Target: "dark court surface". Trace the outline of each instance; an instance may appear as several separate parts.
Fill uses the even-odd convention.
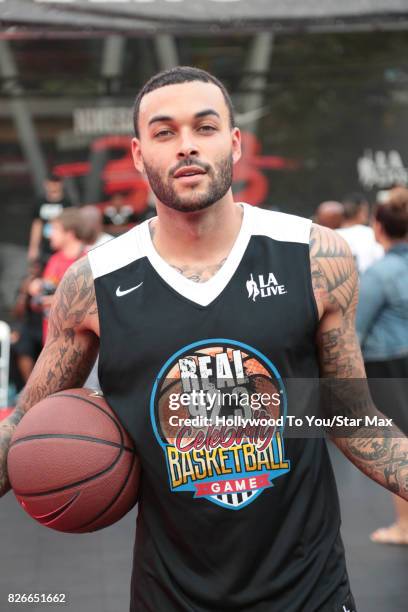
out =
[[[72,536],[58,533],[38,525],[25,515],[10,492],[0,502],[0,611],[35,610],[45,611],[62,609],[71,612],[128,612],[132,548],[135,528],[135,510],[117,524],[94,534]],[[369,541],[369,533],[379,526],[388,524],[393,518],[392,507],[388,494],[361,474],[333,448],[332,454],[338,483],[343,515],[343,534],[347,555],[349,572],[358,612],[408,612],[408,548],[376,545]],[[8,593],[66,593],[67,604],[8,604]]]

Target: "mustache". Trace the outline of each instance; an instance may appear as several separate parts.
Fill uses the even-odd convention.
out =
[[[193,158],[185,158],[176,164],[170,171],[170,176],[174,176],[175,173],[182,168],[193,166],[199,167],[208,173],[211,169],[210,165]]]

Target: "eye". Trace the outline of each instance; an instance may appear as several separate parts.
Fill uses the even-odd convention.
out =
[[[168,129],[162,129],[154,135],[154,139],[155,138],[165,137],[172,134],[172,131]]]
[[[216,127],[212,125],[207,125],[201,125],[198,129],[198,131],[207,132],[211,132],[216,131]]]

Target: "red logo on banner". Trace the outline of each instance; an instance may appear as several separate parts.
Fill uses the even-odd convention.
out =
[[[244,182],[242,189],[234,192],[235,200],[247,202],[253,205],[258,205],[264,203],[269,191],[269,182],[262,169],[275,170],[295,170],[300,166],[297,161],[279,156],[261,155],[262,145],[255,135],[249,132],[242,132],[242,156],[240,160],[234,167],[234,183],[240,182]]]

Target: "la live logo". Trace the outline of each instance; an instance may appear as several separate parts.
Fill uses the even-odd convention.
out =
[[[250,279],[246,282],[246,286],[248,293],[248,298],[255,302],[258,297],[263,298],[286,294],[287,292],[284,284],[279,284],[275,275],[271,271],[267,276],[262,274],[257,275],[257,281],[251,272]]]

